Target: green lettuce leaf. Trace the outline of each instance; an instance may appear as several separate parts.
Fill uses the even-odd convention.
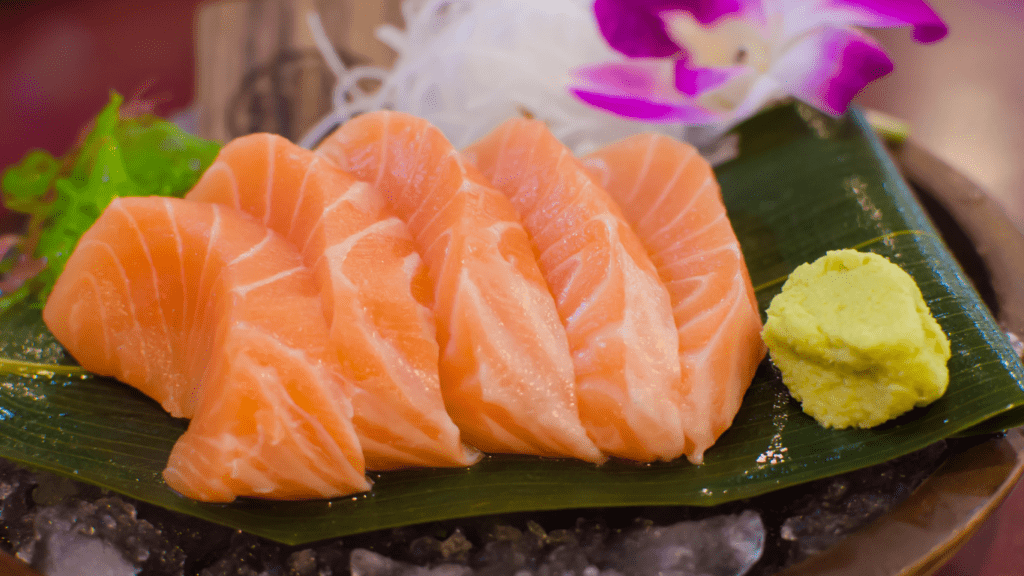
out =
[[[110,101],[93,121],[93,126],[78,147],[60,160],[41,150],[31,150],[20,163],[5,170],[1,182],[4,205],[11,210],[27,214],[30,218],[20,252],[7,257],[0,270],[5,271],[13,267],[13,260],[23,254],[44,260],[46,264],[39,273],[18,290],[0,297],[0,310],[4,310],[25,299],[37,307],[42,306],[78,240],[114,198],[126,196],[184,196],[214,159],[220,147],[218,143],[189,135],[173,124],[150,115],[124,118],[120,112],[123,97],[112,92]]]

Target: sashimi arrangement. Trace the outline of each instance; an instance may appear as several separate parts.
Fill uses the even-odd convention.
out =
[[[687,419],[688,459],[696,462],[730,424],[765,349],[754,336],[762,322],[744,258],[720,196],[720,188],[710,167],[694,148],[663,136],[646,134],[634,136],[607,146],[582,159],[622,210],[629,223],[637,232],[668,289],[678,334],[684,408]],[[704,386],[703,382],[717,382],[715,387]]]
[[[42,312],[48,327],[85,369],[129,383],[156,400],[173,416],[192,419],[174,448],[163,477],[177,491],[202,501],[225,502],[240,496],[281,499],[332,498],[369,489],[363,470],[472,465],[486,452],[574,458],[599,464],[611,456],[642,462],[688,457],[695,464],[731,421],[765,351],[751,284],[708,167],[688,146],[665,138],[664,149],[635,148],[650,159],[639,163],[613,146],[589,159],[612,189],[638,189],[647,202],[630,202],[631,225],[604,185],[539,122],[513,120],[461,154],[429,122],[401,112],[374,112],[350,120],[312,152],[270,134],[244,136],[226,145],[184,199],[150,197],[115,199],[78,243]],[[677,221],[651,224],[643,214],[657,205],[678,206]],[[659,233],[694,247],[698,255],[658,244]],[[707,300],[711,312],[693,310],[692,300]]]
[[[351,422],[352,411],[327,334],[313,275],[291,244],[241,215],[212,205],[170,198],[144,197],[115,199],[81,239],[42,312],[48,326],[87,370],[126,381],[160,402],[173,416],[191,418],[189,429],[176,444],[164,473],[169,484],[190,497],[211,501],[230,501],[238,494],[285,498],[328,496],[369,488],[363,476],[364,462]]]
[[[271,134],[246,135],[224,145],[176,135],[173,146],[149,144],[146,154],[171,156],[160,171],[140,170],[116,139],[125,137],[114,104],[78,159],[28,163],[10,172],[36,225],[54,222],[70,190],[86,181],[96,192],[74,212],[76,230],[61,230],[47,279],[55,280],[72,241],[92,221],[43,310],[48,332],[24,298],[44,298],[49,285],[38,281],[0,299],[5,329],[28,318],[27,355],[8,351],[0,394],[0,455],[100,484],[151,503],[291,543],[428,521],[495,513],[581,507],[718,504],[882,462],[958,433],[1001,430],[1021,422],[1020,365],[857,114],[833,118],[797,102],[738,125],[739,158],[716,168],[730,211],[727,217],[716,173],[692,146],[650,131],[685,133],[672,119],[693,111],[716,116],[713,137],[754,109],[732,97],[781,95],[753,88],[796,71],[780,64],[750,75],[761,54],[691,94],[685,82],[723,71],[701,51],[707,38],[728,57],[733,32],[792,17],[776,3],[735,13],[733,3],[680,4],[697,22],[663,6],[583,1],[407,2],[408,33],[390,32],[401,58],[372,101],[356,97],[361,73],[382,79],[380,71],[359,67],[340,80],[335,109],[303,142],[313,151]],[[830,250],[851,247],[888,254],[948,333],[949,393],[902,420],[873,430],[826,430],[806,415],[764,358],[760,315],[792,270]],[[801,364],[833,356],[832,381],[854,370],[865,385],[846,395],[841,411],[860,410],[856,396],[882,382],[863,363],[892,356],[872,343],[808,354],[801,335],[786,340]],[[677,19],[653,55],[629,47],[662,17]],[[503,66],[528,56],[537,60],[516,90],[497,89]],[[556,38],[557,55],[543,42],[524,49],[513,34],[492,34],[490,26]],[[576,70],[573,91],[560,83],[578,55],[600,58]],[[632,21],[638,33],[607,37],[607,22]],[[654,55],[684,83],[649,76]],[[172,418],[128,388],[100,375],[113,376],[158,401]],[[844,83],[857,58],[844,58],[835,82]],[[811,89],[821,77],[771,85]],[[849,290],[821,299],[847,308]],[[630,92],[638,80],[651,80],[658,91]],[[867,25],[856,10],[838,28]],[[827,386],[815,391],[826,404],[836,396]],[[242,496],[264,501],[211,506]],[[154,193],[182,198],[117,198]],[[723,17],[747,27],[715,27]],[[106,409],[124,399],[124,414]],[[5,203],[14,197],[5,174]]]
[[[356,446],[345,431],[304,439],[302,432],[315,429],[278,426],[245,445],[215,427],[172,417],[158,403],[113,379],[87,372],[58,343],[36,309],[24,302],[1,316],[6,342],[0,359],[0,456],[60,473],[169,509],[292,544],[401,525],[507,512],[618,506],[714,506],[892,459],[957,433],[1001,430],[1020,421],[1020,411],[1006,409],[1024,402],[1018,385],[1021,367],[995,323],[957,273],[953,262],[893,170],[879,165],[876,144],[862,116],[834,120],[786,105],[742,125],[741,158],[716,168],[728,220],[719,202],[718,186],[689,146],[651,135],[632,137],[592,155],[562,162],[580,163],[595,184],[616,201],[618,213],[630,226],[665,284],[674,317],[691,305],[700,310],[689,326],[676,325],[686,408],[708,417],[688,422],[698,449],[701,435],[712,438],[728,423],[729,404],[744,399],[730,426],[694,466],[688,458],[640,465],[616,456],[598,466],[593,460],[491,454],[472,465],[411,464],[404,470],[373,463],[356,418],[351,422]],[[791,271],[837,245],[883,254],[910,274],[942,328],[950,335],[949,391],[930,405],[873,429],[826,429],[803,411],[767,362],[761,364],[746,394],[743,380],[712,395],[684,386],[688,376],[712,366],[737,372],[750,365],[730,353],[734,327],[757,317],[734,292],[716,288],[744,271],[728,241],[735,234],[741,243],[759,307],[763,312]],[[230,310],[238,318],[266,308],[254,301],[278,284],[304,285],[301,299],[319,313],[295,315],[324,325],[311,331],[328,348],[326,363],[337,360],[338,345],[330,340],[333,318],[340,318],[330,297],[340,284],[370,285],[376,276],[360,277],[362,255],[414,287],[398,292],[412,294],[417,305],[403,317],[415,326],[435,315],[435,338],[440,324],[429,263],[403,220],[384,196],[371,202],[377,174],[356,176],[325,157],[327,143],[318,152],[299,149],[273,135],[248,136],[224,147],[216,170],[204,171],[203,185],[173,192],[182,197],[195,187],[189,200],[167,200],[158,211],[162,218],[138,230],[158,232],[177,204],[211,204],[197,200],[201,192],[228,204],[215,209],[222,215],[232,213],[284,243],[267,240],[260,249],[285,246],[294,254],[279,265],[260,271],[267,283],[247,288],[238,308],[223,293],[210,304],[210,310]],[[245,348],[249,359],[234,369],[244,383],[207,396],[229,399],[247,387],[248,398],[196,410],[196,421],[228,414],[239,419],[232,432],[242,431],[256,420],[303,422],[291,402],[302,390],[300,385],[269,391],[268,355]],[[179,475],[203,476],[209,485],[195,490],[247,490],[261,499],[228,506],[203,504],[172,489],[164,476],[170,457],[201,445],[214,459],[250,453],[249,467],[239,460],[232,471],[253,474],[237,482],[214,481],[215,463],[177,459]],[[213,336],[248,345],[290,322],[254,322],[227,333],[192,329],[192,336],[169,338],[158,330],[147,354],[200,344],[189,371],[205,368],[212,374],[226,364],[216,356]],[[191,253],[196,258],[172,256],[167,283],[149,269],[130,270],[140,289],[183,292],[184,264],[211,257],[207,272],[221,266],[238,248],[208,252],[209,236]],[[388,382],[340,362],[310,389],[314,399],[332,395],[331,381],[353,404],[351,414],[340,408],[342,418],[357,417],[361,388]],[[448,152],[473,183],[494,184],[483,172],[483,155]],[[268,502],[266,498],[298,498],[297,487],[324,495],[373,485],[367,493],[325,500]],[[344,226],[326,233],[333,219],[301,224],[316,204],[328,204]],[[341,243],[330,263],[309,267],[303,259],[313,253],[312,245]],[[134,229],[113,239],[113,252],[136,250],[136,260],[147,263]],[[375,230],[394,241],[394,259],[369,257]],[[680,281],[688,268],[724,263],[715,274],[699,282]],[[324,482],[324,469],[350,466],[352,487]],[[223,270],[235,280],[255,261],[255,236],[247,242],[253,255]],[[337,446],[361,453],[366,478],[338,456]],[[843,196],[850,173],[867,184],[862,191],[872,202],[866,209],[863,196]],[[149,317],[179,322],[183,313],[170,308],[143,307]],[[445,405],[444,346],[435,342],[439,389]],[[268,182],[299,181],[304,192],[284,195]],[[727,327],[713,333],[704,347],[699,337],[702,321]],[[392,401],[385,408],[399,430],[397,416],[410,413]],[[424,130],[416,138],[426,144],[430,125],[418,120],[405,126]],[[82,334],[100,349],[107,345],[102,331]],[[290,444],[295,454],[279,461],[272,450]],[[205,283],[225,292],[226,281],[208,273]],[[318,182],[341,182],[340,192],[326,193]],[[301,354],[287,365],[290,374],[301,373]],[[81,308],[81,317],[100,314],[99,304]],[[523,230],[530,256],[537,257],[528,228]],[[361,140],[351,131],[340,144],[355,146]],[[564,328],[554,294],[550,303],[556,321]],[[883,215],[857,227],[869,209]],[[840,290],[832,300],[841,304],[854,295]],[[472,446],[467,434],[459,430],[458,445]],[[431,168],[391,168],[429,175]],[[834,377],[858,366],[837,364]],[[787,338],[788,346],[799,351],[803,340]],[[408,296],[388,296],[387,303],[408,302]],[[260,442],[276,442],[261,453],[253,450]],[[298,335],[276,347],[279,352],[294,344]],[[182,299],[181,306],[194,310],[197,300]],[[287,470],[273,470],[265,464],[272,459]],[[310,166],[288,175],[287,165]],[[308,267],[314,281],[311,288],[308,273],[289,270]],[[763,188],[768,180],[786,193]],[[821,355],[800,353],[801,363]],[[443,430],[445,414],[433,420]],[[441,171],[443,162],[426,163]]]
[[[468,465],[480,457],[460,442],[460,433],[445,411],[439,388],[438,355],[429,279],[404,223],[387,212],[382,196],[366,183],[358,181],[328,161],[277,136],[258,133],[229,142],[201,180],[185,197],[189,200],[222,204],[249,214],[294,245],[316,278],[333,347],[337,352],[345,379],[352,387],[355,426],[370,469],[380,470],[413,465]]]
[[[539,271],[529,240],[510,202],[494,188],[459,153],[438,130],[425,121],[402,113],[379,112],[358,116],[337,131],[316,150],[375,186],[408,226],[426,263],[433,283],[442,385],[448,410],[470,442],[485,451],[573,457],[598,462],[604,458],[581,427],[564,329],[559,321],[551,295]]]

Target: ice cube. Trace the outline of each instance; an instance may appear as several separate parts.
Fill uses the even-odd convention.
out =
[[[48,576],[136,576],[140,570],[133,564],[127,561],[122,553],[112,545],[98,538],[85,535],[73,529],[73,524],[65,520],[59,520],[51,523],[49,535],[45,540],[44,556],[38,564],[42,572]]]
[[[662,527],[649,526],[628,531],[614,546],[609,556],[610,567],[627,574],[638,576],[742,576],[759,560],[763,550],[766,533],[760,514],[747,510],[738,515],[720,515],[697,521],[685,521]]]
[[[355,549],[350,555],[350,568],[352,576],[470,576],[474,573],[469,567],[455,564],[442,564],[432,568],[421,567],[397,561],[365,549]]]

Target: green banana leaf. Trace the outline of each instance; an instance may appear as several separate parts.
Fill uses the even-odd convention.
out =
[[[833,249],[853,247],[883,254],[906,269],[918,282],[928,304],[953,343],[948,394],[934,403],[871,430],[825,430],[800,411],[768,362],[762,365],[730,430],[708,452],[701,467],[682,461],[644,466],[615,462],[599,467],[579,462],[495,455],[468,469],[425,469],[373,474],[373,491],[332,501],[289,502],[241,501],[228,505],[206,505],[179,496],[164,485],[160,474],[171,448],[188,423],[166,415],[157,404],[119,382],[84,373],[45,329],[36,310],[17,308],[0,318],[0,457],[69,476],[154,504],[290,544],[427,521],[520,511],[646,505],[714,505],[884,462],[965,430],[1007,429],[1024,423],[1024,382],[1024,368],[859,113],[835,120],[797,103],[765,112],[737,128],[740,156],[717,169],[730,215],[744,250],[762,311],[794,268]]]

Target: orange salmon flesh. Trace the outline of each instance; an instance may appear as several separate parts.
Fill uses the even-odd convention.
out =
[[[116,198],[80,240],[42,311],[47,327],[86,370],[120,380],[153,398],[171,415],[192,420],[171,453],[163,476],[170,487],[197,501],[228,502],[240,497],[288,500],[334,498],[370,489],[365,470],[471,466],[486,453],[511,453],[603,463],[610,457],[646,462],[684,457],[696,465],[732,422],[765,351],[754,289],[711,168],[691,146],[660,135],[635,135],[578,159],[538,121],[512,119],[461,152],[427,121],[401,112],[381,111],[353,117],[311,152],[273,134],[252,134],[229,142],[185,199]]]

